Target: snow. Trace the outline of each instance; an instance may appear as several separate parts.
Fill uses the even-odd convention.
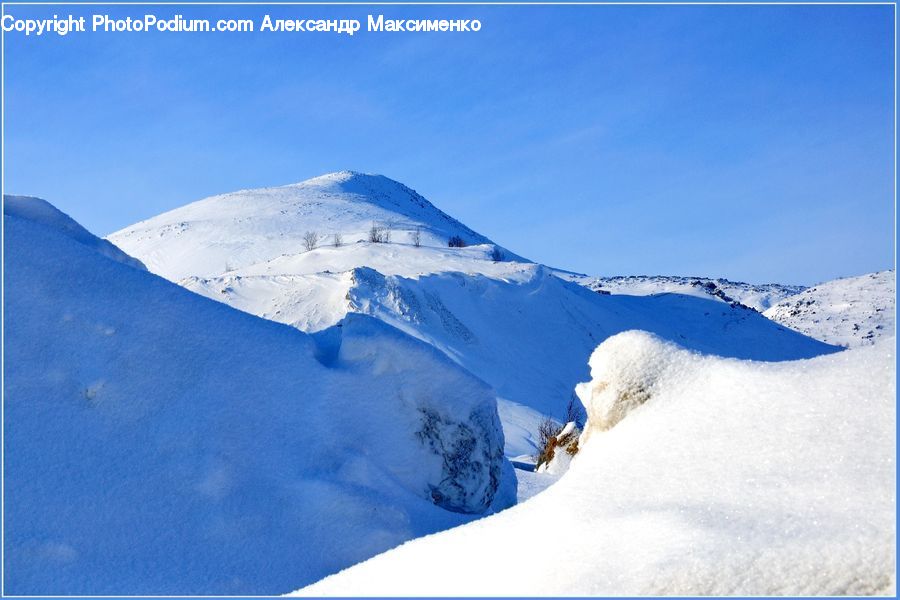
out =
[[[694,349],[733,357],[773,360],[804,358],[836,350],[772,323],[753,310],[723,302],[722,298],[685,280],[678,293],[656,293],[651,296],[601,295],[571,281],[578,276],[523,260],[504,248],[505,260],[491,260],[492,242],[450,217],[401,184],[381,176],[339,172],[289,186],[237,192],[203,200],[137,224],[109,237],[157,272],[191,290],[241,310],[313,333],[333,326],[350,313],[368,314],[434,347],[490,385],[499,399],[508,457],[535,453],[533,433],[543,414],[561,419],[576,383],[588,377],[586,361],[597,344],[609,336],[628,329],[645,329]],[[346,243],[335,248],[327,237],[320,247],[305,252],[300,237],[309,230],[332,234],[340,230]],[[373,221],[397,223],[391,244],[364,242]],[[447,248],[447,237],[459,234],[474,244],[464,248]],[[422,232],[422,245],[416,248],[405,235],[418,227]]]
[[[886,339],[876,345],[805,360],[769,364],[694,353],[646,332],[626,331],[608,339],[591,355],[592,380],[578,388],[590,416],[572,467],[552,487],[513,508],[483,520],[411,542],[297,592],[301,595],[504,595],[839,595],[894,594],[895,586],[896,393],[894,339]]]
[[[792,329],[814,338],[832,344],[850,347],[871,344],[882,338],[895,336],[895,313],[896,279],[894,269],[855,277],[843,278],[819,284],[780,302],[765,312],[765,316]]]
[[[646,329],[690,347],[722,355],[765,360],[780,360],[813,356],[834,350],[770,322],[755,311],[703,298],[670,294],[646,297],[597,294],[575,284],[560,280],[546,267],[528,263],[503,263],[504,272],[485,273],[494,263],[472,258],[466,272],[437,272],[413,276],[385,275],[370,267],[359,267],[340,273],[331,272],[265,275],[229,274],[219,278],[182,281],[187,288],[240,309],[309,331],[333,325],[349,313],[366,313],[433,346],[492,386],[499,397],[542,414],[561,418],[576,383],[587,376],[586,361],[596,344],[614,333],[633,328]],[[521,428],[504,420],[509,457],[525,453],[531,437]],[[397,254],[398,249],[378,243],[368,250],[373,263],[381,263],[381,253]],[[430,250],[418,247],[415,252],[425,256]],[[350,266],[340,262],[336,268]]]
[[[515,502],[513,467],[502,457],[503,439],[492,390],[437,351],[368,316],[354,314],[312,336],[205,299],[145,271],[107,243],[92,237],[47,203],[5,198],[5,381],[4,591],[8,594],[72,595],[169,594],[279,594],[312,582],[410,539],[470,521]]]
[[[573,274],[560,274],[560,276],[585,286],[594,291],[600,291],[613,294],[646,295],[665,293],[675,293],[705,298],[715,298],[727,303],[736,302],[758,311],[763,312],[778,302],[803,290],[803,286],[779,284],[755,284],[732,281],[720,278],[670,276],[629,276],[595,277]]]
[[[6,593],[20,594],[279,594],[325,579],[301,593],[370,595],[799,594],[885,593],[894,591],[894,272],[812,288],[679,277],[590,278],[526,261],[450,217],[408,187],[384,177],[343,171],[296,184],[214,196],[144,221],[109,236],[138,261],[41,200],[5,196]],[[562,451],[535,472],[536,431],[546,415],[560,420],[576,388],[590,415],[574,457]],[[372,224],[391,227],[391,243],[367,242]],[[324,236],[318,247],[306,252],[302,239],[308,230]],[[825,342],[875,345],[841,352]],[[447,248],[450,236],[462,236],[468,247]]]
[[[22,218],[66,236],[82,244],[111,259],[138,269],[146,270],[143,264],[138,260],[126,254],[110,242],[96,237],[67,215],[45,200],[33,197],[3,195],[3,209],[4,215]]]
[[[422,245],[446,247],[450,236],[461,236],[468,245],[491,244],[490,240],[445,214],[412,189],[383,176],[341,171],[290,185],[242,191],[211,197],[170,211],[111,234],[108,239],[130,255],[142,257],[150,271],[174,281],[190,276],[209,277],[304,250],[303,236],[307,231],[315,232],[324,238],[320,245],[332,243],[336,232],[349,244],[367,240],[372,224],[392,227],[392,242],[412,245],[414,232],[419,229]],[[503,253],[515,258],[508,250]]]
[[[522,503],[547,489],[559,479],[559,475],[552,473],[540,472],[517,469],[516,474],[518,482],[518,503]]]

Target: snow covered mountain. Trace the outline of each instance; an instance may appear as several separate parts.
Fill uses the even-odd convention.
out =
[[[803,286],[776,284],[753,284],[718,278],[670,276],[632,276],[590,277],[578,275],[570,275],[565,277],[600,293],[639,295],[649,295],[663,293],[675,293],[719,300],[731,304],[740,304],[762,312],[786,298],[797,294],[804,290]]]
[[[490,244],[490,240],[445,214],[413,190],[384,176],[343,171],[317,177],[292,185],[234,192],[201,200],[138,223],[108,236],[109,240],[132,256],[143,256],[149,270],[172,280],[193,276],[210,276],[304,251],[307,232],[317,234],[317,245],[334,245],[336,233],[346,245],[369,240],[374,225],[394,243],[412,245],[418,232],[421,245],[446,247],[449,239],[457,235],[466,245]]]
[[[783,300],[765,312],[765,316],[792,329],[819,340],[832,344],[850,347],[871,344],[882,338],[895,335],[895,311],[896,279],[894,269],[855,277],[843,278],[819,284]]]
[[[332,326],[350,313],[369,314],[431,345],[491,385],[500,398],[500,413],[506,432],[507,455],[514,457],[535,453],[533,435],[543,415],[562,416],[576,383],[587,378],[587,359],[598,343],[610,335],[632,328],[645,329],[699,351],[759,360],[782,360],[809,357],[835,349],[780,327],[740,304],[727,304],[707,294],[659,294],[647,297],[600,294],[566,280],[563,272],[525,261],[503,248],[499,257],[488,240],[444,214],[406,187],[383,177],[344,172],[319,177],[296,185],[225,195],[193,203],[109,236],[150,268],[197,292],[247,312],[313,332]],[[308,251],[300,246],[298,231],[343,231],[344,245],[325,244]],[[399,222],[390,243],[370,243],[365,235],[372,222]],[[397,232],[411,228],[424,232],[419,247]],[[451,235],[463,236],[471,245],[460,248],[447,246]],[[227,259],[233,261],[228,272],[222,272]]]
[[[437,351],[368,316],[355,314],[313,336],[203,298],[152,274],[48,204],[38,200],[5,198],[4,511],[4,592],[23,595],[222,594],[278,594],[316,580],[409,539],[457,525],[515,502],[515,475],[502,453],[503,439],[492,390]]]
[[[892,338],[878,345],[802,361],[771,364],[697,355],[643,332],[626,332],[605,340],[591,357],[592,381],[578,388],[590,416],[569,471],[552,487],[516,507],[477,522],[411,542],[299,591],[297,595],[374,596],[546,596],[850,595],[895,594],[896,380]]]

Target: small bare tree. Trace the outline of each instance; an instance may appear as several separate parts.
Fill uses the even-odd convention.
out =
[[[461,248],[467,245],[464,239],[457,235],[449,237],[448,244],[449,247],[457,247]]]
[[[369,232],[369,242],[374,243],[380,243],[383,241],[381,228],[374,222],[373,222]]]
[[[412,234],[412,242],[415,247],[421,247],[421,231],[420,227],[416,227]]]
[[[536,467],[552,459],[557,440],[556,439],[557,434],[562,430],[563,426],[549,417],[547,417],[538,424],[538,439],[537,443],[538,453],[536,457]]]
[[[391,241],[392,233],[395,226],[395,221],[392,219],[387,220],[382,228],[383,234],[383,243],[390,243]]]
[[[390,243],[391,239],[391,226],[384,224],[380,225],[374,222],[369,232],[369,241],[373,243]]]
[[[307,231],[303,237],[303,243],[306,250],[309,251],[313,250],[317,247],[319,239],[318,233],[314,231]]]
[[[343,239],[341,234],[336,232],[333,236],[333,246],[336,247],[341,247],[343,244]]]

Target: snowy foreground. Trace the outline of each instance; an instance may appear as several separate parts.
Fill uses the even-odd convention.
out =
[[[4,589],[7,594],[283,594],[391,594],[884,593],[894,589],[894,461],[893,271],[810,288],[675,277],[589,278],[522,259],[452,218],[410,188],[384,177],[344,171],[285,186],[237,192],[198,201],[99,239],[44,200],[4,196],[5,419]],[[569,471],[567,454],[560,452],[548,472],[530,472],[540,420],[562,417],[576,389],[591,417]],[[848,314],[875,332],[852,342],[874,345],[841,352],[830,326],[845,330]]]
[[[503,438],[491,389],[435,350],[369,317],[355,314],[314,337],[209,300],[144,271],[137,262],[89,234],[49,204],[37,199],[6,199],[4,221],[5,249],[5,592],[9,594],[278,594],[314,581],[414,537],[455,526],[516,501],[511,465],[502,457]]]
[[[589,411],[589,424],[570,470],[547,491],[501,514],[411,542],[300,591],[300,595],[428,595],[835,594],[893,594],[895,589],[895,379],[893,341],[809,360],[773,364],[720,358],[692,353],[644,332],[625,332],[606,340],[591,357],[592,379],[577,390]]]

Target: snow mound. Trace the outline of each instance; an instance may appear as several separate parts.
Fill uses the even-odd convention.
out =
[[[145,266],[138,260],[126,254],[113,244],[95,236],[70,217],[45,200],[36,197],[3,195],[3,202],[4,215],[17,217],[28,220],[61,233],[111,259],[138,269],[146,270]]]
[[[319,234],[321,247],[332,245],[336,233],[348,244],[367,240],[373,224],[390,230],[391,242],[412,246],[417,231],[422,245],[447,248],[449,237],[459,236],[469,245],[491,244],[490,240],[444,213],[415,191],[384,176],[341,171],[285,186],[240,191],[207,198],[143,221],[110,235],[110,240],[131,254],[141,257],[151,271],[174,281],[192,276],[208,277],[303,251],[306,231]]]
[[[691,359],[700,355],[680,355],[673,344],[666,344],[652,334],[641,331],[628,331],[609,338],[590,358],[591,381],[576,386],[576,393],[586,409],[590,426],[582,438],[585,442],[590,432],[609,430],[628,414],[651,398],[660,386],[668,383],[666,375],[671,376],[673,370],[690,366]]]
[[[491,390],[434,349],[364,315],[351,315],[314,336],[237,311],[189,292],[158,277],[107,259],[64,227],[47,227],[44,204],[36,210],[8,212],[5,219],[5,423],[5,593],[42,595],[279,594],[314,581],[407,540],[460,524],[515,502],[515,477],[502,455],[503,437]]]
[[[872,344],[880,339],[895,336],[895,311],[896,279],[894,269],[854,277],[838,279],[816,285],[782,301],[765,312],[765,316],[792,329],[828,343],[849,347]]]
[[[503,513],[405,545],[302,590],[297,595],[562,595],[842,595],[893,594],[895,583],[895,358],[891,342],[795,362],[761,363],[700,355],[644,332],[624,332],[601,343],[591,358],[593,380],[579,389],[591,415],[580,449],[567,473],[548,490]],[[559,543],[560,532],[567,532],[564,545]],[[466,576],[446,578],[447,572]]]

